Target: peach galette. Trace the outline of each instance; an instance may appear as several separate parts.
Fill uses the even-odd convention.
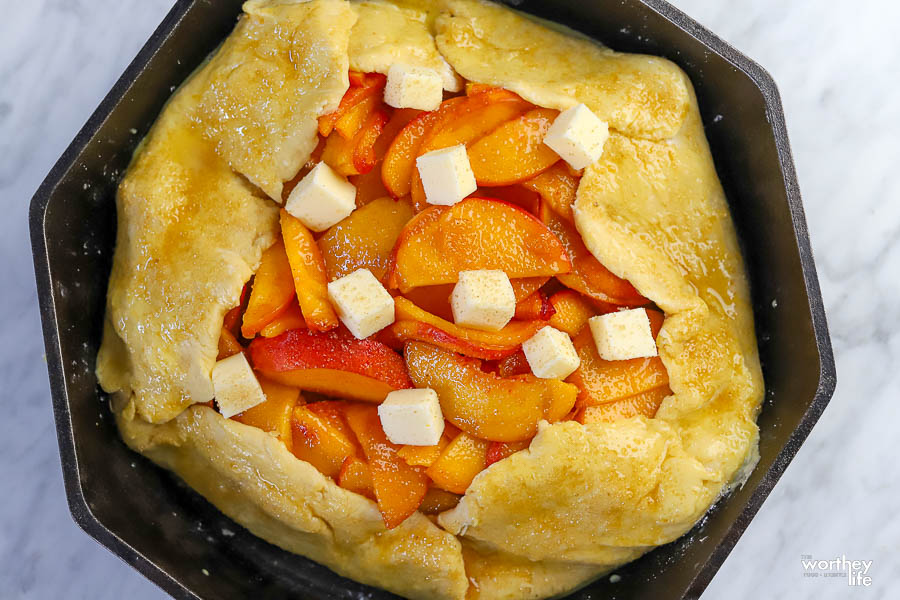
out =
[[[118,190],[118,242],[109,286],[107,320],[97,371],[127,444],[178,475],[236,521],[274,544],[314,559],[344,575],[413,598],[541,598],[566,592],[682,534],[754,466],[762,385],[744,270],[728,209],[710,157],[690,82],[665,59],[619,53],[494,4],[473,0],[445,1],[249,0],[232,35],[173,96],[137,152]]]

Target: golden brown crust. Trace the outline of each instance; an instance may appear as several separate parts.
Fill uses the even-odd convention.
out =
[[[413,598],[537,599],[569,591],[689,529],[717,496],[756,460],[757,412],[762,388],[747,285],[728,210],[709,154],[690,84],[677,67],[659,58],[619,54],[478,0],[450,0],[444,4],[399,0],[403,11],[381,2],[254,0],[244,5],[248,13],[216,56],[175,95],[137,155],[119,193],[119,238],[109,292],[107,326],[97,372],[104,387],[126,399],[116,418],[128,444],[173,471],[230,516],[264,539],[327,565],[341,574]],[[658,343],[674,390],[655,419],[634,418],[609,424],[544,424],[529,449],[495,464],[477,477],[458,507],[437,517],[442,529],[420,514],[387,532],[373,502],[342,489],[260,430],[227,420],[208,408],[187,405],[212,398],[209,377],[224,310],[232,305],[277,229],[275,205],[256,192],[247,179],[274,196],[305,158],[317,115],[336,106],[346,87],[346,66],[379,71],[386,69],[395,40],[404,40],[396,56],[434,58],[429,26],[437,33],[437,47],[451,66],[467,78],[512,89],[538,105],[561,108],[583,101],[614,129],[601,161],[585,171],[575,208],[576,224],[591,252],[665,310],[668,316]],[[276,122],[273,138],[254,134],[245,155],[235,134],[243,116],[224,128],[208,122],[245,103],[283,59],[286,40],[322,33],[319,73],[332,83],[316,88],[319,99],[304,107],[304,123],[288,136],[276,111],[246,118]],[[326,14],[351,16],[316,32],[305,31]],[[240,65],[235,88],[223,93],[228,65]],[[353,30],[373,43],[352,43],[353,13],[364,19]],[[319,83],[296,81],[285,97]],[[297,20],[301,12],[321,10],[319,17]]]

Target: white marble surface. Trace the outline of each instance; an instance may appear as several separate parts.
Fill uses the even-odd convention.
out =
[[[780,84],[838,361],[839,388],[828,410],[705,594],[704,600],[739,598],[889,598],[900,579],[900,519],[896,518],[900,485],[894,448],[898,430],[897,385],[891,378],[900,368],[900,302],[900,179],[897,175],[900,156],[900,43],[895,27],[900,20],[900,5],[890,0],[858,0],[852,4],[805,0],[678,0],[677,5],[765,66]],[[5,216],[0,223],[0,332],[0,386],[4,398],[0,440],[0,598],[161,598],[164,594],[86,536],[71,522],[64,499],[40,330],[26,222],[28,200],[52,164],[165,13],[172,0],[3,0],[0,27],[0,188]],[[872,587],[849,588],[843,580],[802,578],[801,553],[824,559],[840,555],[871,561]]]

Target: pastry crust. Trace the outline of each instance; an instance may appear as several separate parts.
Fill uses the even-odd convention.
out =
[[[567,592],[661,544],[678,538],[756,461],[756,419],[763,391],[747,284],[734,230],[703,132],[690,82],[676,66],[660,58],[619,54],[580,37],[549,29],[510,10],[473,0],[423,4],[413,0],[348,3],[341,0],[250,1],[236,29],[216,55],[172,99],[136,157],[119,191],[119,235],[109,291],[107,327],[96,370],[103,386],[122,400],[116,414],[122,436],[132,448],[173,471],[237,522],[268,541],[322,563],[344,575],[411,598],[536,599]],[[384,72],[391,62],[438,59],[469,80],[506,87],[541,106],[563,108],[582,101],[611,125],[612,133],[600,162],[586,169],[576,197],[576,224],[592,254],[667,312],[659,343],[673,392],[654,419],[634,418],[608,424],[544,423],[529,448],[493,465],[478,475],[457,507],[431,520],[417,513],[394,530],[386,531],[374,502],[340,488],[263,431],[227,419],[205,407],[188,405],[213,398],[209,377],[224,311],[233,305],[277,230],[276,207],[247,181],[280,199],[280,186],[309,157],[317,117],[334,109],[347,87],[347,67]],[[262,90],[288,103],[308,89],[312,91],[288,128],[276,110],[239,113],[233,110]],[[265,81],[288,65],[283,59],[288,47],[312,52],[306,58],[319,80],[304,77],[273,91]],[[241,126],[257,132],[243,145]]]

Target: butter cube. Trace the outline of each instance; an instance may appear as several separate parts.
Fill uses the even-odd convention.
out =
[[[591,112],[589,108],[583,104],[578,104],[562,113],[556,118],[544,137],[544,143],[553,150],[574,169],[582,169],[597,161],[601,157],[604,145],[609,136],[608,125]]]
[[[429,152],[417,158],[416,163],[428,203],[436,205],[454,205],[476,190],[477,186],[465,146],[463,144]]]
[[[485,330],[500,330],[514,317],[516,302],[515,293],[507,275],[502,270],[473,270],[460,272],[458,280],[451,294],[451,307],[455,323],[462,326]]]
[[[580,359],[570,338],[567,334],[547,325],[541,329],[533,336],[522,344],[523,351],[534,375],[540,378],[549,379],[564,379],[576,370],[580,364]]]
[[[436,110],[443,100],[443,81],[439,73],[431,69],[401,64],[394,64],[389,67],[384,94],[384,99],[387,104],[396,108],[410,108],[428,111]]]
[[[328,298],[334,306],[341,321],[358,340],[366,338],[394,322],[395,316],[394,299],[368,269],[362,268],[327,284]]]
[[[638,308],[596,316],[589,319],[589,325],[600,357],[610,361],[657,356],[657,346],[652,333],[649,319],[644,309]]]
[[[325,163],[320,162],[303,178],[291,192],[284,208],[311,230],[321,232],[349,216],[356,206],[355,202],[356,190],[355,186],[339,175]]]
[[[438,397],[433,389],[408,389],[391,391],[377,408],[382,427],[387,437],[392,443],[419,446],[432,446],[438,444],[445,425]]]
[[[239,353],[216,362],[212,371],[212,380],[216,402],[223,417],[230,418],[265,401],[266,397],[244,354]]]

